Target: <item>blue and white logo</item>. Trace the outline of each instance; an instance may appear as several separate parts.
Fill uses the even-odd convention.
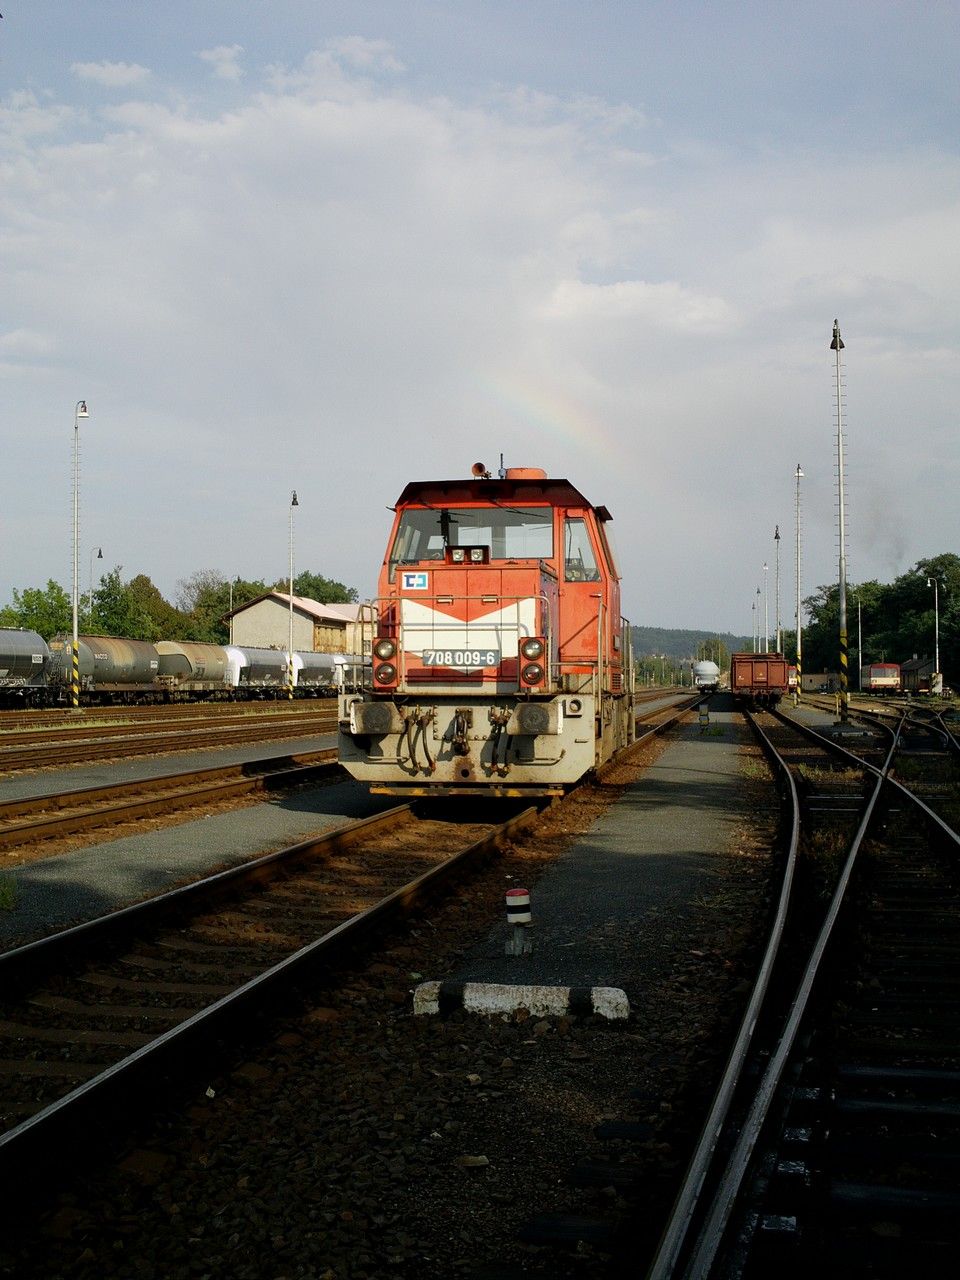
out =
[[[402,586],[403,590],[412,591],[426,591],[428,588],[428,573],[424,571],[419,571],[415,572],[402,572]]]

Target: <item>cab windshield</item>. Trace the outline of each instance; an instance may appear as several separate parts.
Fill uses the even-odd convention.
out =
[[[412,564],[427,560],[442,560],[447,547],[468,546],[488,547],[490,560],[549,558],[553,555],[553,507],[486,507],[470,508],[454,507],[424,509],[408,508],[403,512],[390,557],[390,572],[399,564]]]

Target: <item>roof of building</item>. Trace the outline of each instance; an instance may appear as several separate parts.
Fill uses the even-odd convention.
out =
[[[309,598],[276,591],[270,591],[240,605],[223,616],[232,617],[266,600],[274,600],[289,608],[291,599],[295,610],[321,621],[345,623],[357,621],[360,605],[356,603],[343,602],[324,604]]]
[[[933,670],[934,658],[925,656],[921,658],[915,657],[906,661],[901,664],[901,671],[912,671],[914,670],[921,671],[928,666]]]

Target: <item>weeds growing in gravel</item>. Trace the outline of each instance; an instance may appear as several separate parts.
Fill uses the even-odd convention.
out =
[[[16,902],[16,885],[14,880],[11,876],[5,875],[0,875],[0,910],[12,910]]]

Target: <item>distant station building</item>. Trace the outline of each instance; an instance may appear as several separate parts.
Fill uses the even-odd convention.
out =
[[[803,692],[828,692],[833,693],[839,691],[839,674],[832,672],[809,673],[804,671],[801,676],[801,688]]]
[[[293,650],[299,652],[336,653],[360,653],[361,631],[358,619],[360,605],[352,603],[323,604],[309,598],[294,596],[278,591],[271,591],[232,610],[226,617],[230,627],[230,641],[238,646],[287,649],[292,601],[293,629]]]
[[[901,664],[901,678],[903,690],[912,693],[928,693],[932,691],[938,691],[934,687],[936,683],[935,663],[932,657],[919,657],[915,656]]]

